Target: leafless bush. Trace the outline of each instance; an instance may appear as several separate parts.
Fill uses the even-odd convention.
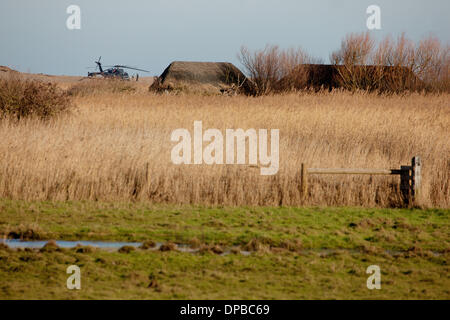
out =
[[[9,118],[19,120],[23,118],[34,117],[45,120],[57,115],[68,110],[71,105],[68,95],[62,90],[52,83],[45,83],[33,80],[24,80],[17,76],[11,76],[5,79],[0,79],[0,119]]]
[[[345,37],[341,44],[341,48],[331,54],[330,60],[336,67],[337,82],[343,87],[350,90],[355,90],[359,89],[373,91],[394,92],[426,90],[431,91],[449,91],[449,46],[444,47],[438,39],[430,36],[416,44],[403,34],[395,41],[389,36],[382,40],[377,46],[369,32],[358,34],[351,34]]]
[[[368,31],[367,33],[347,35],[341,43],[341,48],[331,54],[330,60],[336,67],[336,81],[340,86],[350,90],[362,89],[366,89],[370,90],[375,88],[377,83],[380,78],[378,72],[369,66],[372,62],[372,53],[375,47],[375,43]]]
[[[347,35],[341,44],[341,49],[332,53],[331,56],[331,61],[336,64],[351,65],[365,65],[371,62],[371,55],[375,45],[374,41],[368,32],[367,33],[357,34],[353,34]]]
[[[284,50],[275,45],[268,45],[263,49],[252,52],[244,46],[242,46],[238,57],[250,78],[254,82],[256,89],[256,94],[260,95],[283,91],[287,91],[291,88],[293,83],[305,81],[305,75],[302,69],[298,67],[304,64],[316,62],[317,61],[300,48],[296,49],[292,48]]]

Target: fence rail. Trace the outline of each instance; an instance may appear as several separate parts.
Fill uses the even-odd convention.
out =
[[[416,202],[420,195],[421,179],[421,169],[422,163],[419,155],[412,158],[410,166],[403,166],[399,169],[371,169],[349,168],[308,168],[305,163],[301,163],[301,193],[303,197],[307,197],[308,187],[308,175],[313,174],[340,174],[363,175],[400,175],[400,189],[402,194],[403,200],[406,205]]]
[[[366,174],[375,175],[388,175],[393,174],[392,171],[394,170],[380,169],[347,169],[341,168],[341,169],[319,168],[308,168],[307,171],[310,174],[361,174],[368,175]]]

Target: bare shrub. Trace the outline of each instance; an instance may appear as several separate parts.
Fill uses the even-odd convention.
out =
[[[155,77],[155,79],[151,85],[149,87],[149,92],[151,92],[162,93],[167,91],[167,92],[172,90],[173,89],[168,87],[170,86],[165,86],[162,84],[162,80],[161,77]]]
[[[70,108],[71,104],[69,97],[64,91],[58,88],[56,84],[52,83],[45,83],[33,80],[24,80],[17,76],[11,76],[5,79],[0,79],[0,119],[9,118],[19,120],[23,118],[37,118],[46,120],[61,113],[66,111]]]
[[[365,65],[371,62],[371,55],[375,45],[374,41],[371,36],[369,32],[365,33],[359,34],[353,34],[347,35],[341,44],[341,49],[332,53],[331,57],[331,61],[337,64],[349,65]]]
[[[330,59],[332,63],[336,66],[336,82],[339,86],[352,91],[360,89],[372,91],[376,89],[383,80],[383,69],[372,66],[373,60],[373,52],[375,48],[375,42],[370,33],[366,31],[366,33],[347,35],[341,43],[341,48],[331,54]]]
[[[389,36],[385,38],[377,45],[369,32],[358,34],[351,34],[345,37],[341,44],[341,48],[331,54],[330,59],[336,68],[336,82],[341,86],[350,90],[362,90],[390,92],[417,91],[421,90],[434,91],[449,91],[449,46],[443,46],[439,40],[431,36],[422,40],[416,44],[403,34],[395,41]]]
[[[413,59],[414,63],[411,63],[413,72],[417,74],[420,79],[423,80],[429,90],[436,91],[450,91],[450,45],[444,46],[440,41],[440,40],[432,36],[430,36],[420,41],[415,50]]]
[[[256,88],[256,94],[260,95],[283,91],[287,91],[292,89],[292,84],[305,81],[304,72],[298,66],[319,61],[313,58],[300,48],[295,49],[293,48],[283,50],[275,45],[268,45],[263,49],[252,52],[244,46],[242,46],[238,57],[250,78],[254,83]]]

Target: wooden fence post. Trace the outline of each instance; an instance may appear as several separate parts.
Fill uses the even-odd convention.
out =
[[[343,168],[334,169],[332,168],[307,168],[307,164],[303,163],[301,165],[301,185],[300,190],[302,199],[306,198],[308,191],[308,174],[352,174],[375,175],[401,175],[400,189],[402,198],[405,205],[408,206],[416,204],[420,201],[421,193],[421,168],[422,164],[420,156],[414,156],[411,161],[411,166],[403,166],[399,169],[377,169]]]
[[[308,186],[307,167],[305,163],[302,163],[301,166],[301,195],[303,199],[306,199],[307,192]]]
[[[411,166],[401,166],[400,172],[400,179],[401,177],[400,185],[400,189],[404,204],[409,205],[411,198],[411,170],[412,170]]]
[[[412,158],[411,167],[411,195],[413,199],[414,203],[415,202],[419,199],[420,195],[421,181],[421,158],[418,156],[416,156]]]

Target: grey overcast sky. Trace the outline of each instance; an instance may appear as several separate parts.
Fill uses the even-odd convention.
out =
[[[101,55],[104,64],[127,64],[151,70],[152,75],[160,74],[171,61],[178,60],[205,61],[230,61],[240,66],[236,56],[242,44],[252,49],[262,48],[267,44],[277,44],[284,48],[301,46],[311,54],[328,62],[329,53],[338,48],[343,37],[348,33],[366,31],[367,9],[369,5],[381,6],[381,30],[370,31],[378,38],[390,34],[395,37],[403,32],[416,41],[430,34],[438,37],[445,43],[450,43],[450,0],[314,0],[310,1],[290,0],[66,0],[0,0],[0,64],[25,72],[74,75],[85,75],[89,66],[94,66],[94,59]],[[66,10],[71,3],[81,8],[81,30],[69,30],[66,26],[67,15]]]

